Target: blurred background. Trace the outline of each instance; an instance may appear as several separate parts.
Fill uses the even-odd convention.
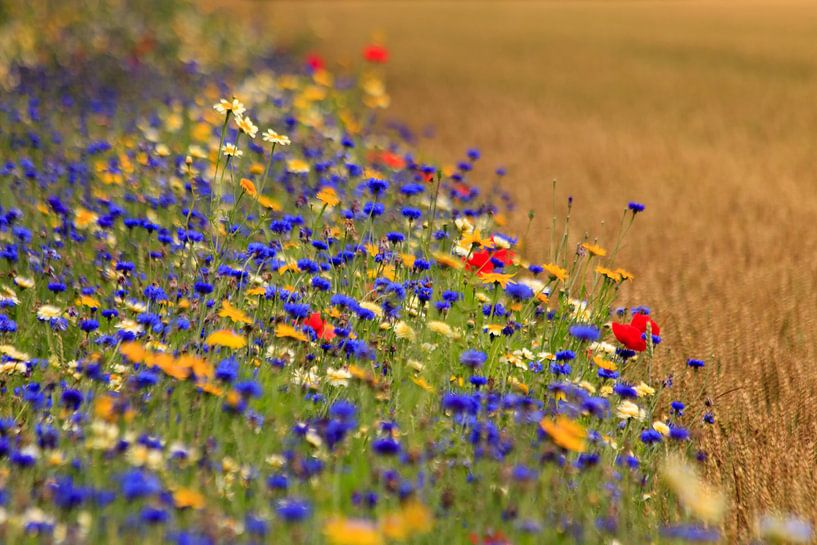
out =
[[[560,216],[569,194],[575,198],[573,220],[580,230],[610,246],[627,200],[643,201],[647,208],[627,237],[620,264],[636,274],[636,281],[619,302],[624,305],[644,304],[653,308],[666,342],[659,358],[667,374],[691,356],[706,359],[712,379],[701,396],[714,403],[717,425],[701,434],[711,479],[721,482],[736,500],[726,531],[742,537],[757,514],[768,509],[817,515],[816,491],[817,383],[817,288],[817,4],[806,2],[601,2],[403,3],[230,1],[230,13],[250,20],[283,47],[319,51],[330,64],[355,61],[374,34],[392,53],[386,69],[392,103],[384,116],[402,121],[418,133],[418,156],[452,163],[474,145],[484,153],[476,179],[491,183],[496,165],[509,169],[504,183],[519,203],[511,224],[517,234],[525,231],[529,209],[536,211],[527,255],[543,260],[549,252],[552,180],[556,179]],[[433,126],[433,139],[421,134]]]

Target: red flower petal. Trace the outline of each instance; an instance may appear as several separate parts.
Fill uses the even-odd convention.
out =
[[[495,267],[491,261],[492,253],[486,250],[480,251],[472,254],[467,263],[467,268],[470,270],[475,270],[479,273],[492,273]]]
[[[640,352],[646,350],[646,342],[642,337],[642,332],[637,329],[634,325],[622,324],[614,322],[612,326],[613,333],[617,340],[623,344],[626,348]]]
[[[335,337],[334,328],[323,320],[319,312],[313,312],[304,322],[304,324],[312,328],[319,339],[330,340]]]
[[[387,62],[389,54],[387,49],[380,45],[372,44],[365,47],[363,53],[364,59],[369,62],[376,63],[383,63]]]
[[[508,265],[512,264],[514,255],[514,252],[507,249],[502,248],[494,251],[493,257],[501,261],[503,264]]]
[[[309,67],[313,70],[320,70],[325,67],[325,63],[322,57],[315,53],[311,53],[306,56],[306,61]]]
[[[651,333],[654,335],[660,336],[660,328],[658,324],[650,318],[645,314],[639,313],[634,315],[631,321],[631,325],[635,327],[642,333],[646,333],[647,325],[649,323],[651,327]]]

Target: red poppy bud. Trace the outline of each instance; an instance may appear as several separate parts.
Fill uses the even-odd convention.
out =
[[[325,63],[322,57],[315,53],[311,53],[306,56],[306,61],[309,67],[314,71],[321,70],[325,68]]]
[[[386,63],[388,60],[388,50],[383,46],[375,44],[370,44],[364,48],[363,55],[366,61],[374,63]]]

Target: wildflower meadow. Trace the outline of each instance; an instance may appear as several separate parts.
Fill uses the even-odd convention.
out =
[[[276,543],[350,545],[466,543],[477,545],[560,543],[610,544],[722,542],[721,521],[733,500],[704,477],[707,454],[699,442],[719,416],[704,395],[684,399],[676,392],[702,390],[710,370],[705,357],[668,350],[661,338],[661,301],[624,300],[619,288],[637,280],[618,256],[624,237],[639,238],[638,219],[651,210],[639,201],[609,203],[610,217],[620,222],[618,237],[602,241],[571,228],[571,217],[583,212],[548,181],[539,193],[553,214],[549,233],[508,232],[508,218],[521,214],[507,190],[515,176],[486,151],[463,145],[462,159],[451,166],[417,153],[410,140],[383,129],[382,112],[390,102],[385,72],[393,50],[374,40],[346,67],[316,54],[281,50],[217,12],[203,14],[184,2],[116,2],[5,4],[0,34],[0,486],[0,542],[11,544],[237,544]],[[759,541],[808,543],[812,528],[801,519],[770,516],[756,522]],[[526,259],[526,240],[547,237],[548,260]]]

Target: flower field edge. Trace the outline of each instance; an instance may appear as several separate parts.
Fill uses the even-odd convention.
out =
[[[0,168],[0,540],[10,543],[288,543],[348,545],[453,541],[477,544],[718,542],[727,497],[700,477],[697,438],[716,418],[707,399],[676,400],[672,383],[700,384],[707,371],[704,360],[684,358],[670,377],[654,377],[652,360],[662,356],[661,327],[649,307],[615,307],[620,286],[637,280],[617,263],[619,244],[645,205],[633,201],[624,208],[620,237],[609,246],[570,231],[571,200],[554,228],[548,263],[530,263],[505,225],[515,209],[503,186],[512,175],[499,168],[486,175],[481,152],[471,148],[457,165],[439,165],[413,151],[411,134],[394,135],[379,128],[377,114],[390,103],[384,75],[390,52],[383,43],[371,43],[353,70],[335,70],[320,56],[269,51],[240,24],[178,2],[146,2],[138,8],[103,1],[91,9],[14,7],[2,28],[0,71],[3,163]],[[760,538],[807,543],[812,529],[799,519],[767,517],[758,523]]]

